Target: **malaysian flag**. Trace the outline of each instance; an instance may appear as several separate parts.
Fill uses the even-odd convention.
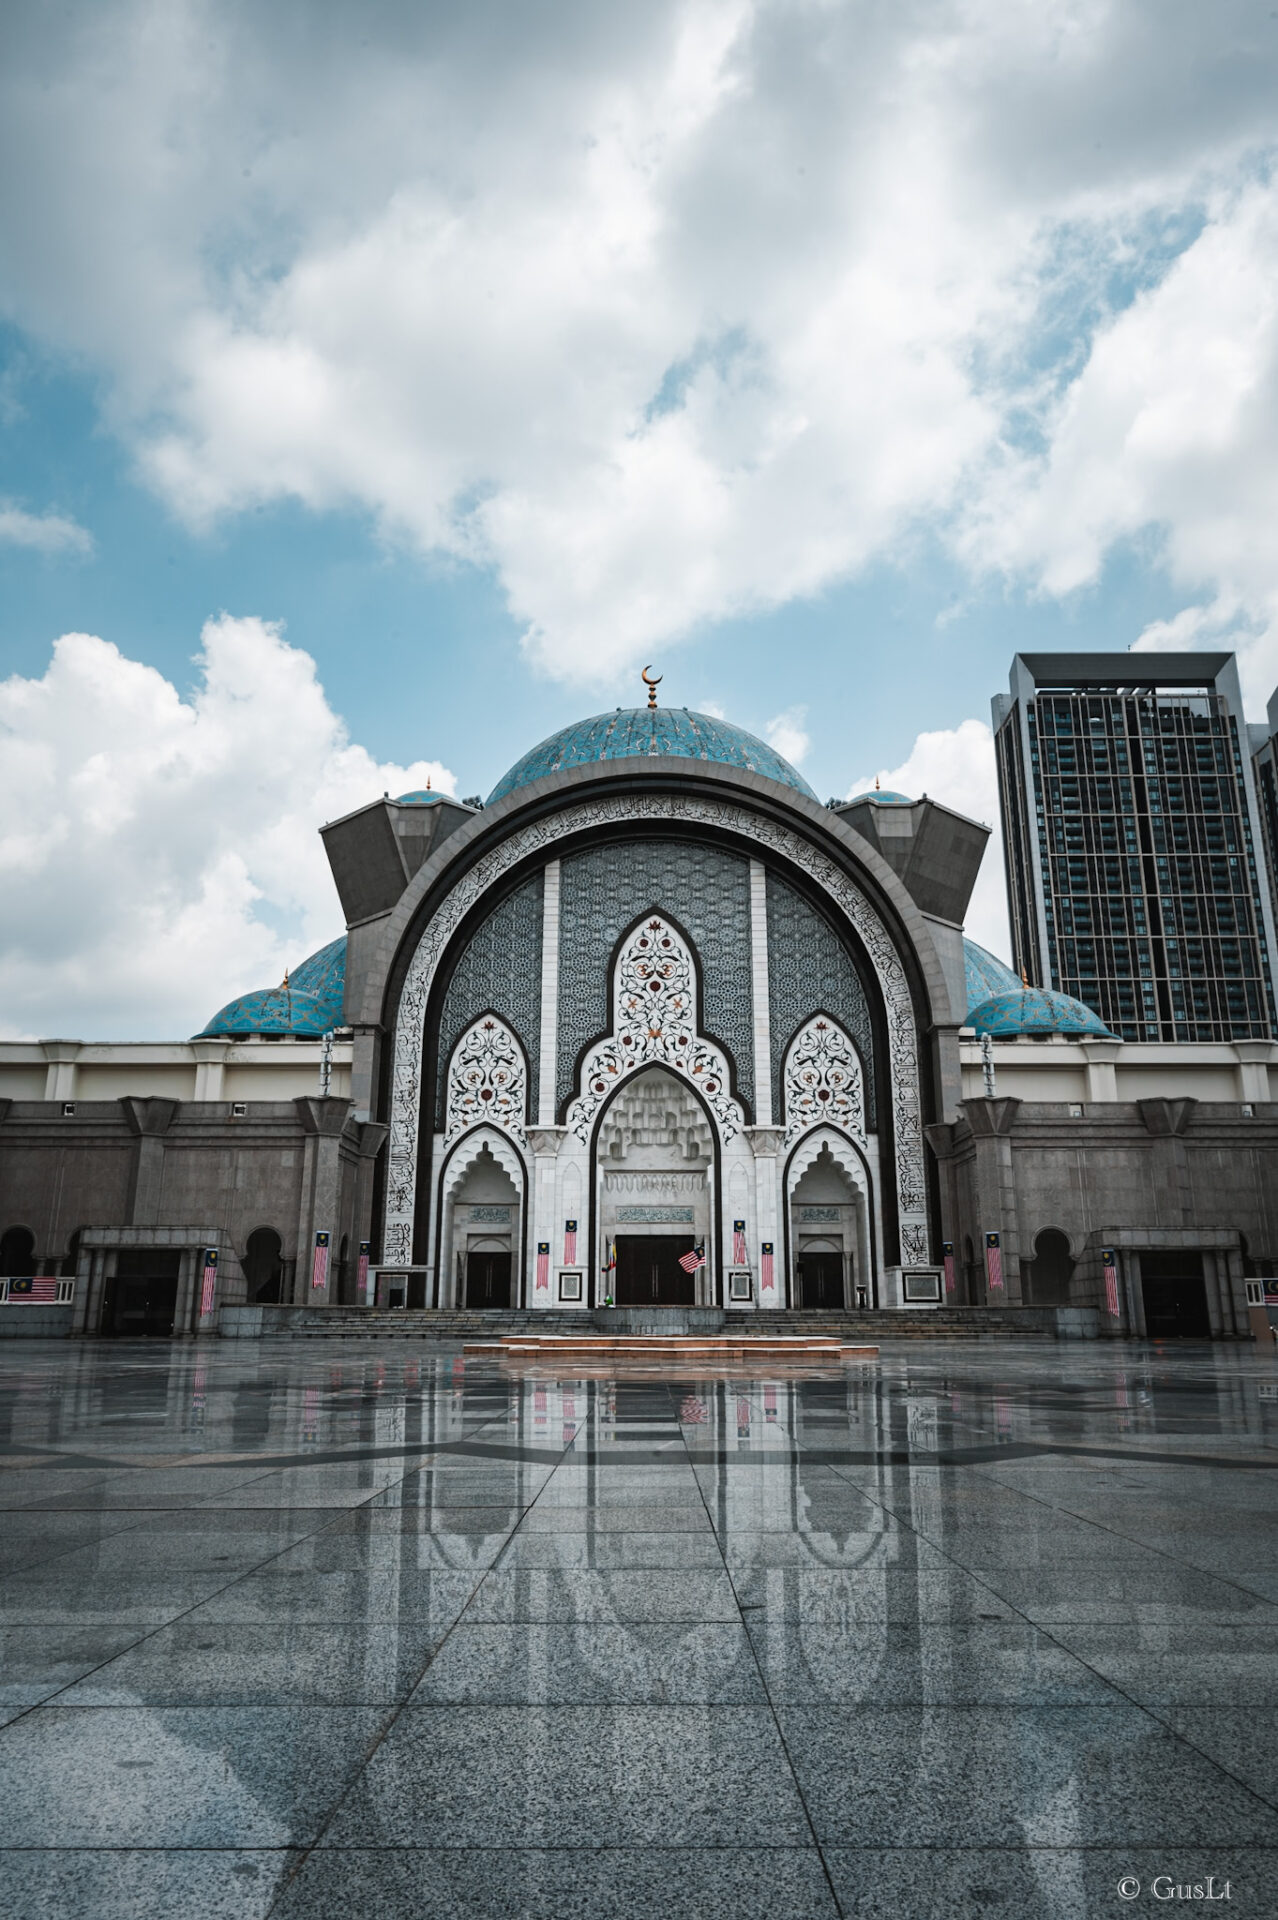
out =
[[[761,1292],[774,1290],[775,1285],[774,1274],[774,1250],[772,1242],[763,1242],[761,1251],[760,1274],[760,1286]]]
[[[750,1435],[751,1417],[750,1402],[744,1397],[738,1397],[736,1403],[736,1419],[738,1440],[748,1439]]]
[[[1001,1255],[1001,1242],[1000,1233],[990,1232],[985,1235],[985,1244],[988,1285],[991,1290],[1003,1290],[1003,1277]]]
[[[944,1289],[947,1295],[953,1295],[956,1290],[956,1274],[953,1242],[943,1242]]]
[[[747,1257],[745,1233],[746,1224],[743,1219],[733,1219],[733,1265],[743,1268],[747,1263]]]
[[[209,1248],[204,1251],[200,1312],[200,1317],[208,1317],[213,1311],[216,1287],[218,1256],[218,1251],[214,1248]]]
[[[549,1289],[549,1273],[550,1243],[540,1241],[537,1245],[536,1276],[536,1290]]]
[[[1107,1308],[1111,1317],[1118,1318],[1120,1313],[1116,1256],[1114,1250],[1102,1250],[1102,1258],[1105,1283]]]
[[[362,1241],[359,1245],[359,1254],[357,1268],[357,1299],[367,1305],[369,1301],[369,1276],[371,1243]]]
[[[705,1257],[702,1245],[698,1245],[679,1257],[678,1263],[683,1270],[690,1275],[694,1273],[705,1264]]]
[[[606,1242],[605,1251],[605,1271],[614,1271],[617,1265],[617,1252],[615,1238]]]
[[[575,1219],[565,1220],[564,1233],[564,1265],[569,1266],[575,1265],[577,1257],[577,1223]]]
[[[321,1289],[326,1285],[329,1259],[330,1235],[326,1230],[315,1233],[312,1278],[312,1289]]]
[[[57,1302],[58,1277],[54,1275],[11,1277],[8,1282],[9,1300],[19,1303],[53,1304]]]

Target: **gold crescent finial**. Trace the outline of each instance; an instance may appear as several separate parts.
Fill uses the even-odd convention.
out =
[[[655,689],[660,683],[664,676],[650,677],[650,664],[641,671],[641,677],[648,690],[648,705],[650,710],[657,708],[657,697]]]

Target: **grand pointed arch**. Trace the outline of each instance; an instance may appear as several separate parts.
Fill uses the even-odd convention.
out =
[[[505,874],[539,856],[558,858],[566,839],[581,832],[635,824],[658,825],[673,821],[708,832],[729,834],[808,877],[851,926],[872,969],[883,1002],[892,1103],[897,1225],[908,1258],[919,1258],[929,1236],[923,1133],[924,1099],[916,1015],[903,957],[876,907],[854,879],[793,826],[735,802],[677,793],[606,795],[549,813],[516,830],[484,854],[450,889],[421,932],[406,969],[395,1015],[389,1107],[388,1171],[382,1257],[389,1263],[411,1261],[416,1210],[424,1039],[427,1009],[436,975],[468,912]]]

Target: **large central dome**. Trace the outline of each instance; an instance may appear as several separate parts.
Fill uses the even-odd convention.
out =
[[[525,754],[495,786],[486,804],[493,805],[514,790],[569,767],[635,756],[665,756],[717,762],[769,777],[815,799],[815,794],[794,768],[767,743],[725,720],[687,709],[658,707],[620,709],[576,722],[556,732]]]

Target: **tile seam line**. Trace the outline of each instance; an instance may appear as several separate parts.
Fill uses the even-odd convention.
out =
[[[1270,1800],[1166,1721],[1157,1711],[1133,1698],[1126,1690],[1093,1667],[1090,1662],[1060,1641],[1049,1626],[1033,1621],[986,1580],[979,1571],[965,1567],[943,1548],[935,1548],[944,1554],[955,1569],[972,1579],[1002,1605],[1010,1607],[1029,1628],[1042,1633],[1070,1659],[1078,1662],[1103,1686],[1116,1694],[1132,1708],[1161,1729],[1178,1745],[1182,1745],[1194,1752],[1219,1774],[1230,1781],[1270,1813],[1278,1812],[1278,1802]],[[903,1522],[898,1513],[876,1501],[876,1505],[927,1544],[934,1545],[909,1522]],[[990,1706],[984,1710],[1000,1712],[1041,1711],[1052,1709]],[[1056,1711],[1085,1711],[1085,1708],[1063,1708]],[[1039,1500],[1051,1512],[1058,1511],[1047,1502]]]
[[[0,1742],[10,1726],[16,1726],[27,1718],[30,1714],[43,1708],[55,1705],[61,1694],[91,1678],[125,1654],[131,1653],[158,1634],[186,1620],[201,1607],[220,1597],[242,1581],[259,1573],[297,1546],[320,1536],[347,1514],[369,1505],[386,1489],[380,1488],[370,1493],[368,1500],[356,1502],[350,1507],[341,1509],[335,1514],[324,1508],[316,1509],[321,1513],[329,1513],[329,1517],[313,1528],[252,1567],[241,1570],[222,1585],[167,1620],[156,1624],[129,1644],[52,1693],[39,1702],[32,1703],[17,1714],[0,1729]],[[265,1475],[252,1477],[246,1484],[252,1484],[260,1477],[270,1477],[268,1469]],[[95,1710],[86,1706],[82,1708],[61,1709],[85,1712]],[[181,1512],[183,1508],[157,1510]],[[410,1476],[406,1473],[401,1476],[401,1481]],[[134,1529],[121,1529],[123,1533]],[[279,1509],[267,1509],[266,1511],[279,1511]],[[9,1625],[23,1623],[5,1622]],[[191,1503],[194,1511],[197,1503]],[[149,1508],[147,1512],[158,1511]]]
[[[704,1490],[698,1480],[698,1489],[707,1520],[719,1551],[721,1564],[732,1594],[741,1631],[744,1635],[792,1782],[828,1889],[835,1915],[843,1916],[844,1910],[800,1780],[744,1613],[731,1568],[727,1562],[722,1543]],[[674,1406],[679,1388],[668,1382],[666,1389]],[[679,1430],[687,1454],[686,1431],[681,1422]]]
[[[496,1565],[495,1560],[480,1575],[464,1604],[437,1645],[433,1647],[365,1751],[358,1767],[341,1792],[331,1802],[310,1841],[292,1850],[296,1856],[293,1866],[285,1872],[261,1919],[270,1920],[282,1898],[297,1881],[311,1856],[320,1849],[324,1837],[344,1802],[367,1771],[372,1760],[408,1708],[409,1702],[439,1653],[445,1648]],[[498,1554],[498,1559],[554,1477],[553,1468],[520,1515]],[[505,1410],[480,1426],[498,1423],[507,1424],[509,1417],[509,1400]],[[559,1463],[571,1451],[576,1434],[557,1455]]]

